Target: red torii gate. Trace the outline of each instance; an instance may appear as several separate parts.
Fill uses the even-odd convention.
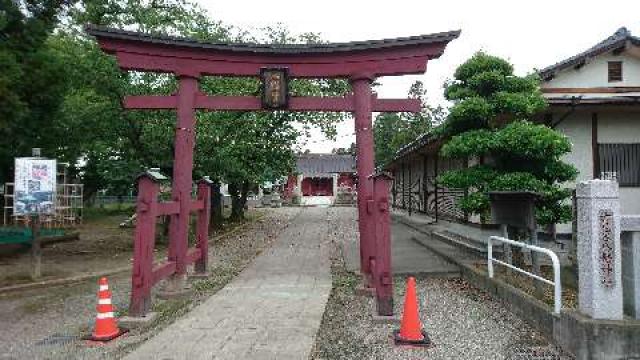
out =
[[[85,30],[97,39],[103,51],[115,55],[121,70],[172,73],[180,80],[177,94],[168,96],[126,96],[124,103],[125,109],[177,109],[173,175],[172,202],[156,203],[157,188],[151,175],[141,179],[137,208],[139,215],[136,230],[130,316],[142,316],[149,310],[151,286],[163,278],[169,277],[169,289],[178,290],[183,286],[187,265],[196,262],[196,272],[206,273],[208,226],[208,203],[206,186],[200,186],[197,201],[191,198],[196,109],[217,110],[255,111],[278,109],[293,111],[346,111],[354,113],[357,149],[358,203],[361,269],[366,286],[375,288],[378,314],[393,315],[388,194],[388,177],[375,177],[372,122],[372,112],[419,112],[421,103],[415,99],[378,99],[372,91],[371,84],[377,77],[425,73],[428,60],[440,57],[449,42],[459,36],[459,31],[392,39],[343,43],[313,44],[255,44],[209,43],[191,39],[152,35],[89,25]],[[199,92],[198,79],[202,76],[239,76],[258,77],[266,70],[282,70],[287,78],[345,78],[351,82],[352,94],[342,97],[287,97],[287,101],[265,108],[264,99],[246,96],[209,96]],[[154,267],[152,257],[155,216],[171,215],[168,261]],[[197,229],[198,247],[188,250],[188,229],[191,210],[200,211]]]

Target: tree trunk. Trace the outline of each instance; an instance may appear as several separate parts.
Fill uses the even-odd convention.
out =
[[[219,183],[215,183],[212,185],[211,198],[211,225],[214,229],[218,229],[221,227],[223,220],[223,200],[221,192],[221,186]]]
[[[243,211],[243,218],[244,216],[244,210],[247,209],[247,199],[250,185],[248,181],[244,181],[242,185],[241,194],[241,199],[240,199]]]
[[[244,205],[242,202],[241,189],[242,185],[237,183],[229,183],[229,193],[231,197],[231,201],[232,203],[230,219],[232,221],[239,221],[244,219]]]

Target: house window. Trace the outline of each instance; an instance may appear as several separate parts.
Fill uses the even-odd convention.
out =
[[[598,147],[600,161],[600,165],[599,169],[601,173],[610,174],[614,173],[620,186],[636,187],[640,186],[640,143],[632,144],[599,144]]]
[[[608,63],[608,81],[611,82],[623,81],[622,66],[622,61],[611,61],[609,62]]]

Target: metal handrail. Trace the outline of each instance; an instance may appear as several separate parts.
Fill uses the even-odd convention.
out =
[[[548,249],[512,240],[497,236],[490,236],[488,242],[488,271],[490,279],[494,277],[493,262],[503,265],[516,271],[530,276],[530,277],[548,284],[554,286],[554,314],[559,314],[562,307],[562,293],[560,271],[560,263],[556,254],[552,251]],[[511,245],[516,246],[538,252],[548,255],[551,259],[554,271],[554,281],[549,280],[537,275],[492,257],[493,253],[492,249],[493,245],[493,241],[497,241]]]

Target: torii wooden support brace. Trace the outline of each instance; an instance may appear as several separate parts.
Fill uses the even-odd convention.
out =
[[[151,288],[161,280],[174,275],[178,273],[178,269],[193,263],[196,273],[206,274],[208,257],[208,234],[210,211],[211,182],[206,179],[201,180],[198,185],[197,197],[194,201],[189,195],[185,211],[188,215],[193,211],[197,212],[196,237],[196,248],[188,249],[188,243],[181,244],[184,255],[180,257],[169,257],[164,261],[154,263],[154,253],[157,217],[166,215],[173,216],[180,214],[182,203],[177,201],[158,202],[159,188],[159,182],[168,179],[156,172],[148,171],[138,177],[138,194],[136,210],[136,227],[134,241],[134,258],[132,276],[132,286],[129,316],[143,316],[151,309]]]
[[[97,39],[103,51],[115,55],[121,70],[158,72],[175,74],[179,81],[178,93],[168,96],[129,96],[124,99],[126,109],[176,109],[178,116],[176,130],[172,200],[180,210],[172,215],[170,234],[169,263],[176,268],[169,268],[160,274],[173,274],[171,284],[180,288],[186,272],[186,264],[193,258],[187,250],[188,213],[193,165],[195,110],[248,111],[265,110],[260,98],[239,96],[206,96],[198,90],[198,79],[203,76],[239,76],[260,77],[262,70],[279,69],[286,72],[290,78],[348,79],[352,86],[352,94],[342,97],[291,97],[282,111],[324,111],[353,112],[355,120],[357,155],[359,229],[360,233],[361,269],[367,286],[382,283],[372,278],[370,263],[375,263],[381,252],[376,247],[381,245],[376,240],[377,221],[382,221],[383,227],[377,230],[389,239],[389,211],[378,214],[381,220],[374,220],[374,215],[368,208],[374,199],[374,183],[370,177],[374,171],[372,112],[416,112],[421,109],[417,99],[379,99],[372,93],[371,84],[378,77],[425,73],[428,60],[440,57],[449,42],[459,36],[459,31],[392,39],[343,43],[270,45],[264,44],[207,43],[192,39],[153,35],[92,26],[87,26],[86,31]],[[390,261],[378,261],[377,270],[390,274]],[[148,233],[150,217],[142,217],[137,226]],[[385,280],[383,290],[392,285]]]
[[[370,258],[370,265],[372,276],[372,282],[375,288],[376,306],[378,314],[384,316],[393,316],[393,287],[391,267],[391,248],[390,215],[389,196],[391,184],[393,178],[389,175],[385,173],[380,173],[370,177],[370,179],[373,183],[373,199],[368,202],[367,211],[373,216],[373,222],[375,243],[374,252]]]

